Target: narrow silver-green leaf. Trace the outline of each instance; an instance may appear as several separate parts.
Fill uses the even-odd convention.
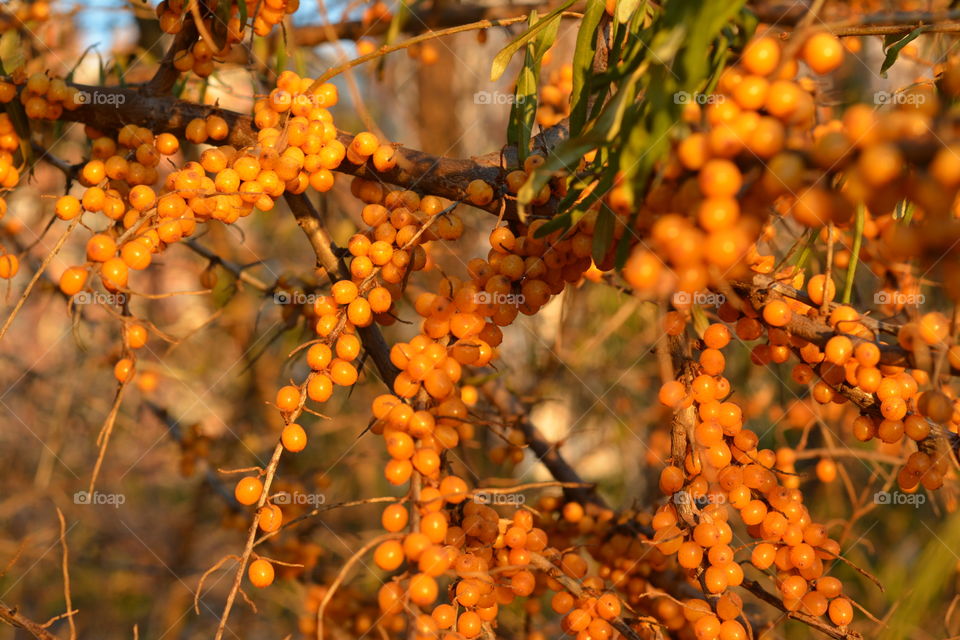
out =
[[[589,0],[578,32],[572,64],[572,81],[570,127],[571,136],[579,134],[587,119],[587,107],[589,92],[584,93],[588,78],[592,70],[598,35],[597,31],[605,11],[605,3],[600,0]]]
[[[500,51],[494,59],[491,69],[491,81],[496,81],[503,75],[509,62],[517,52],[553,22],[559,23],[562,13],[573,4],[574,0],[568,0],[524,32]]]

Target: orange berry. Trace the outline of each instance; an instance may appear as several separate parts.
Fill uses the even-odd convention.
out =
[[[287,385],[278,390],[275,401],[275,403],[279,410],[286,413],[293,411],[299,406],[300,400],[300,388],[291,385]]]
[[[96,234],[89,239],[86,246],[86,253],[89,260],[96,262],[104,262],[116,254],[116,244],[113,238],[105,234]]]
[[[274,568],[271,563],[261,558],[259,558],[251,563],[248,570],[248,576],[252,584],[260,589],[268,586],[273,583],[275,576]]]
[[[70,220],[81,214],[81,207],[80,202],[75,196],[65,195],[58,199],[55,208],[55,212],[58,217],[63,220]]]
[[[787,303],[781,300],[774,300],[769,302],[764,306],[763,313],[764,320],[770,325],[777,327],[782,327],[787,325],[790,321],[793,313]]]
[[[305,448],[307,440],[306,432],[299,424],[291,423],[284,428],[281,435],[281,441],[285,449],[291,452],[297,452],[301,451]]]
[[[817,74],[826,74],[838,68],[842,62],[844,49],[838,38],[832,34],[825,32],[821,32],[813,35],[806,40],[802,48],[803,61]]]
[[[241,479],[235,486],[235,497],[238,502],[247,506],[252,505],[259,501],[263,490],[263,485],[259,478],[252,476],[248,476]]]
[[[381,524],[386,531],[391,532],[399,532],[407,526],[409,517],[409,513],[404,505],[398,504],[392,504],[384,509],[381,519]]]

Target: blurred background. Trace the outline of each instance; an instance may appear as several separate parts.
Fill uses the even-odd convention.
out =
[[[151,340],[140,353],[136,383],[123,399],[97,487],[110,500],[91,505],[76,493],[86,489],[97,457],[97,436],[112,409],[116,387],[112,372],[121,344],[119,318],[100,305],[69,306],[55,285],[64,268],[83,261],[85,233],[68,241],[0,344],[0,599],[40,622],[65,612],[57,507],[65,514],[72,598],[80,638],[211,638],[233,575],[230,562],[209,577],[193,611],[200,576],[225,555],[240,552],[250,516],[232,501],[233,477],[217,471],[265,464],[282,426],[278,413],[268,405],[278,387],[306,374],[304,359],[289,354],[314,334],[300,310],[274,302],[273,286],[306,289],[317,282],[313,253],[293,218],[280,203],[274,211],[252,215],[230,228],[214,223],[162,256],[163,264],[137,275],[130,287],[145,294],[188,293],[155,299],[135,298],[131,311],[151,327]],[[655,399],[661,376],[654,351],[665,305],[624,295],[614,286],[587,281],[559,296],[535,318],[523,317],[507,331],[497,368],[475,373],[474,385],[503,385],[530,401],[531,420],[614,506],[646,508],[660,500],[655,481],[669,452],[668,419]],[[764,447],[805,444],[795,464],[814,518],[829,525],[852,563],[880,577],[885,593],[845,562],[834,567],[855,600],[879,617],[921,596],[913,638],[945,638],[960,633],[953,607],[957,593],[956,496],[951,485],[919,504],[877,505],[872,495],[892,483],[897,450],[859,457],[864,448],[850,436],[851,410],[813,404],[783,366],[752,367],[743,343],[729,353],[727,375]],[[375,124],[387,139],[440,155],[467,157],[498,151],[505,140],[508,100],[477,100],[476,91],[510,97],[514,72],[489,82],[490,60],[522,27],[447,37],[338,77],[341,102],[333,111],[338,128],[355,132]],[[27,72],[48,70],[83,83],[138,83],[150,77],[170,38],[160,37],[151,4],[94,0],[73,5],[53,4],[53,17],[32,24]],[[241,602],[234,609],[226,638],[283,638],[308,633],[319,596],[357,547],[379,533],[379,504],[326,511],[268,542],[264,554],[305,567],[284,569],[275,587],[251,595],[260,613]],[[304,490],[326,505],[399,493],[383,479],[384,454],[380,440],[365,433],[371,399],[384,391],[370,365],[350,393],[340,387],[324,408],[327,419],[303,415],[311,444],[300,454],[283,456],[277,490]],[[180,88],[182,97],[245,112],[267,89],[262,80],[284,66],[311,77],[358,54],[354,42],[304,46],[276,37],[255,43],[253,60],[226,65],[205,83],[192,80]],[[31,275],[61,231],[47,224],[65,183],[61,172],[41,162],[25,185],[8,197],[10,211],[2,221],[4,240],[32,249]],[[471,484],[549,479],[530,452],[513,450],[493,433],[480,427],[476,441],[458,451],[458,469]],[[433,270],[412,278],[408,299],[434,287],[443,274],[463,276],[468,259],[484,255],[494,216],[461,206],[467,233],[456,246],[432,243]],[[317,203],[339,245],[361,228],[360,203],[349,195],[350,177],[338,176],[335,188]],[[841,103],[888,86],[903,86],[924,69],[907,61],[883,81],[872,80],[851,62],[841,77],[845,91],[825,86],[823,94]],[[381,572],[363,565],[338,597],[338,607],[358,620],[374,619]],[[64,124],[41,134],[47,150],[70,163],[80,162],[88,145],[81,125]],[[566,21],[541,78],[554,87],[571,52],[577,23]],[[418,318],[406,305],[398,323],[384,330],[389,343],[411,338]],[[360,18],[367,7],[331,2],[325,8],[332,22]],[[2,316],[18,301],[24,281],[0,284]],[[321,23],[323,10],[305,2],[289,26]],[[769,637],[811,638],[808,628],[786,622]],[[822,459],[834,460],[841,472],[825,483],[815,469]],[[875,38],[858,54],[875,69],[882,52]],[[236,265],[271,289],[267,293],[237,279]],[[368,635],[359,624],[336,631],[342,638]],[[27,637],[0,624],[0,639]],[[285,521],[313,505],[288,505]],[[878,629],[859,615],[867,638]],[[542,627],[559,638],[556,619]],[[555,490],[528,492],[530,502]],[[751,605],[753,611],[772,616],[766,605]],[[916,584],[936,585],[918,596]],[[65,636],[62,619],[50,629]],[[494,414],[480,403],[477,416]],[[862,291],[876,287],[865,275]],[[502,637],[523,637],[507,627]]]

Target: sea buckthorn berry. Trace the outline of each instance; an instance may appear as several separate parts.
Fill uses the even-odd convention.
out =
[[[299,406],[300,400],[300,389],[292,385],[288,385],[279,389],[276,396],[275,403],[279,410],[283,412],[290,412],[295,410]]]
[[[273,565],[268,561],[260,558],[251,562],[248,571],[248,576],[252,584],[260,589],[268,586],[273,583],[275,576]]]
[[[58,199],[55,208],[55,212],[58,217],[63,220],[70,220],[80,215],[81,211],[80,201],[75,196],[65,195]]]
[[[843,46],[837,37],[827,32],[819,32],[809,37],[804,43],[802,50],[803,61],[817,74],[826,74],[838,68],[843,61]]]
[[[129,324],[126,329],[126,341],[128,346],[132,349],[137,349],[142,348],[146,344],[148,337],[148,331],[143,325],[137,324]]]
[[[358,289],[356,284],[349,280],[340,280],[332,286],[332,295],[337,304],[346,305],[356,299],[358,294]]]
[[[285,449],[291,452],[298,452],[303,450],[306,446],[307,438],[306,433],[300,425],[295,423],[290,423],[282,430],[281,440]]]
[[[742,185],[742,176],[738,168],[730,160],[718,159],[713,159],[706,162],[699,172],[699,185],[702,193],[708,197],[727,198],[734,197],[739,191]]]
[[[766,36],[756,38],[747,44],[743,51],[742,62],[745,68],[751,73],[763,76],[770,74],[778,67],[780,60],[780,45],[774,38]]]
[[[209,136],[207,129],[206,122],[202,119],[197,118],[190,121],[187,125],[185,132],[185,137],[190,141],[199,144],[205,142]]]
[[[360,132],[352,140],[350,147],[354,152],[364,157],[372,155],[379,148],[380,144],[376,136],[369,132]]]
[[[60,289],[66,296],[72,296],[82,290],[85,285],[88,274],[87,270],[80,267],[68,267],[61,275],[59,282]]]
[[[104,262],[116,254],[116,244],[112,237],[104,234],[96,234],[89,239],[86,248],[87,259],[96,262]]]
[[[491,186],[483,180],[477,179],[470,182],[467,187],[467,198],[469,202],[477,206],[484,206],[492,202],[494,196],[494,192]]]
[[[241,479],[236,485],[234,494],[236,499],[239,503],[247,506],[252,505],[259,501],[263,490],[263,485],[259,478],[252,476],[248,476]]]
[[[829,618],[836,626],[844,626],[850,623],[853,618],[853,608],[851,603],[848,599],[841,597],[837,597],[832,600],[829,605]]]
[[[386,571],[393,571],[399,568],[404,562],[404,553],[402,545],[398,540],[387,540],[379,545],[374,552],[374,562],[382,569]]]
[[[277,530],[281,527],[283,519],[281,509],[275,505],[271,504],[266,504],[260,511],[260,517],[258,523],[258,527],[264,532],[269,533]]]
[[[687,390],[681,381],[668,381],[662,385],[658,395],[658,398],[662,405],[672,408],[680,407],[684,403],[687,398]]]
[[[765,305],[763,311],[764,320],[769,324],[776,327],[781,327],[785,326],[790,322],[792,315],[790,307],[783,300],[773,300]]]
[[[386,531],[391,532],[398,532],[404,529],[407,525],[409,517],[409,513],[404,505],[398,504],[391,504],[384,509],[381,518],[381,524]]]
[[[513,250],[516,243],[516,239],[512,231],[505,227],[499,227],[490,234],[489,242],[491,246],[495,251],[506,254]]]
[[[832,279],[828,279],[826,275],[819,274],[812,277],[807,284],[807,293],[814,304],[819,305],[833,300],[836,294],[836,287]]]

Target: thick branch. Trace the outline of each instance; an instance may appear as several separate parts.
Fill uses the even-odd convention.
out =
[[[10,608],[0,604],[0,619],[16,628],[21,628],[40,640],[58,640],[54,635],[50,633],[41,625],[23,616],[14,608]]]
[[[175,55],[180,51],[188,48],[197,40],[198,32],[192,18],[187,18],[184,22],[180,31],[175,36],[161,63],[154,76],[143,87],[144,92],[149,95],[156,96],[167,94],[171,91],[180,76],[180,72],[174,66]]]
[[[216,115],[223,117],[230,127],[229,135],[222,143],[240,147],[257,145],[257,133],[250,116],[208,105],[197,104],[165,96],[154,96],[128,88],[73,85],[90,95],[90,100],[75,110],[63,112],[62,119],[86,124],[102,131],[113,131],[132,123],[155,132],[170,132],[182,138],[188,123],[193,119]],[[500,166],[500,153],[489,154],[475,160],[435,156],[418,150],[397,146],[397,166],[387,171],[379,171],[369,162],[357,165],[344,158],[338,172],[408,188],[453,200],[466,200],[466,187],[473,180],[480,179],[494,186],[501,184],[506,173]],[[562,129],[548,131],[542,139],[551,142],[562,137]],[[353,134],[340,131],[337,138],[347,147],[352,140]],[[500,214],[500,201],[496,200],[482,209]]]

